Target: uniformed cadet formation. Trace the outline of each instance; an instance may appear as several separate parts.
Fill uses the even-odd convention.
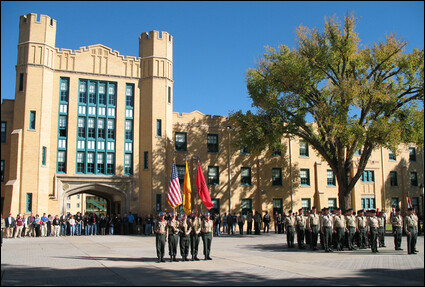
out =
[[[210,219],[210,213],[206,212],[204,217],[199,218],[196,210],[194,210],[191,217],[187,218],[186,214],[182,214],[180,218],[176,218],[176,216],[173,212],[168,220],[165,219],[165,213],[161,212],[155,226],[156,240],[157,262],[165,262],[164,258],[165,252],[165,244],[168,240],[170,262],[176,261],[178,242],[180,245],[180,254],[182,258],[182,261],[189,261],[189,249],[192,257],[192,261],[198,261],[198,249],[200,238],[202,238],[203,244],[203,252],[205,260],[213,260],[210,256],[211,245],[213,236],[213,220]]]

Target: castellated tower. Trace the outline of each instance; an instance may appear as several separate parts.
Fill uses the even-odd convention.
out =
[[[11,201],[5,202],[5,206],[10,203],[10,211],[25,210],[25,191],[34,190],[32,200],[40,210],[48,210],[48,194],[49,166],[46,162],[42,162],[42,155],[47,153],[46,149],[50,146],[51,132],[51,123],[53,67],[56,33],[56,21],[45,15],[40,15],[40,21],[37,20],[37,15],[32,13],[20,17],[19,30],[18,55],[16,70],[15,108],[11,140],[11,146],[16,148],[11,149],[10,156],[10,179],[6,187],[7,196],[11,196]]]
[[[168,206],[167,199],[167,192],[169,179],[171,171],[173,148],[173,132],[172,128],[173,104],[173,37],[166,32],[151,31],[151,32],[142,33],[139,39],[139,56],[141,60],[140,103],[140,154],[148,157],[149,168],[141,170],[141,179],[142,199],[141,197],[142,212],[150,210],[154,211],[158,208],[163,209]]]

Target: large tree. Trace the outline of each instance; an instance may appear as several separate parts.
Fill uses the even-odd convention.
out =
[[[424,137],[423,110],[424,88],[424,50],[414,49],[413,53],[405,53],[406,42],[393,35],[387,36],[384,42],[375,43],[370,47],[362,46],[355,30],[356,20],[354,15],[345,16],[343,26],[336,17],[326,19],[323,32],[301,26],[297,30],[296,48],[291,49],[284,45],[280,46],[278,50],[266,47],[267,51],[259,62],[258,67],[247,71],[247,86],[254,110],[246,113],[240,111],[233,113],[231,117],[239,127],[239,144],[247,146],[258,153],[267,147],[276,148],[285,136],[298,136],[307,142],[319,153],[332,169],[337,178],[340,207],[344,209],[351,206],[351,191],[361,176],[374,149],[384,147],[395,151],[400,143],[413,143],[423,145]],[[361,154],[356,171],[353,167],[353,156],[360,148]]]

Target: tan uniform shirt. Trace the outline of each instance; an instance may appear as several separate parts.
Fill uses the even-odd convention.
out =
[[[310,229],[313,226],[318,226],[320,223],[320,219],[318,214],[310,214],[308,218],[308,225]]]
[[[285,219],[285,226],[290,226],[294,227],[295,223],[295,218],[292,214],[292,216],[287,216]]]
[[[238,216],[237,220],[238,224],[244,224],[245,223],[245,219],[243,215],[239,216]]]
[[[375,216],[371,216],[367,218],[367,223],[370,228],[379,228],[379,222],[377,217]]]
[[[335,215],[334,218],[334,228],[344,228],[346,227],[346,223],[344,215],[340,214],[342,215]]]
[[[332,229],[333,223],[333,219],[331,214],[327,215],[323,215],[321,222],[321,226],[324,227],[331,227]]]
[[[367,221],[366,216],[357,216],[357,227],[360,229],[362,229],[366,228],[367,225]]]
[[[168,221],[168,234],[171,235],[169,234],[174,234],[174,235],[178,234],[179,230],[179,222],[177,221],[178,220],[172,219]]]
[[[167,227],[168,223],[165,219],[163,220],[158,219],[155,225],[155,233],[163,235],[167,235],[168,232]]]
[[[194,233],[199,234],[201,231],[201,219],[198,217],[194,218],[190,220],[190,225],[192,229],[192,232],[196,232]]]
[[[213,220],[209,219],[209,220],[204,219],[206,220],[202,220],[201,225],[201,229],[202,233],[212,233],[213,231]]]
[[[413,214],[405,216],[404,223],[406,233],[409,232],[408,228],[414,228],[415,232],[417,231],[417,217]]]
[[[391,224],[394,226],[392,227],[397,227],[399,228],[403,226],[403,220],[401,215],[395,215],[391,217]]]
[[[187,220],[182,220],[181,222],[180,220],[179,228],[180,232],[185,235],[189,235],[191,231],[191,229],[190,225]]]
[[[356,217],[353,215],[349,215],[345,217],[346,221],[347,228],[356,228]]]
[[[299,227],[305,227],[306,225],[306,217],[303,215],[298,215],[296,218],[296,225]]]
[[[385,226],[385,218],[381,217],[378,217],[379,228],[384,228]]]

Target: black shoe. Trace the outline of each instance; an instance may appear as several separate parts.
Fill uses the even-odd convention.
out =
[[[159,262],[161,261],[159,257],[157,260],[157,263],[161,263]]]
[[[380,251],[376,250],[377,253],[380,253],[378,252]]]
[[[165,262],[164,258],[161,258],[160,262],[161,260],[161,262]]]
[[[207,260],[212,260],[212,258],[211,257],[207,257]]]
[[[194,259],[195,261],[199,261],[200,260],[196,255]]]
[[[333,252],[333,250],[331,249],[327,249],[330,251],[328,252]]]
[[[173,262],[173,257],[171,255],[170,259],[170,262]]]
[[[176,256],[173,256],[173,261],[178,262],[178,259],[177,261]]]
[[[186,257],[185,256],[184,261],[188,261],[190,260]]]

